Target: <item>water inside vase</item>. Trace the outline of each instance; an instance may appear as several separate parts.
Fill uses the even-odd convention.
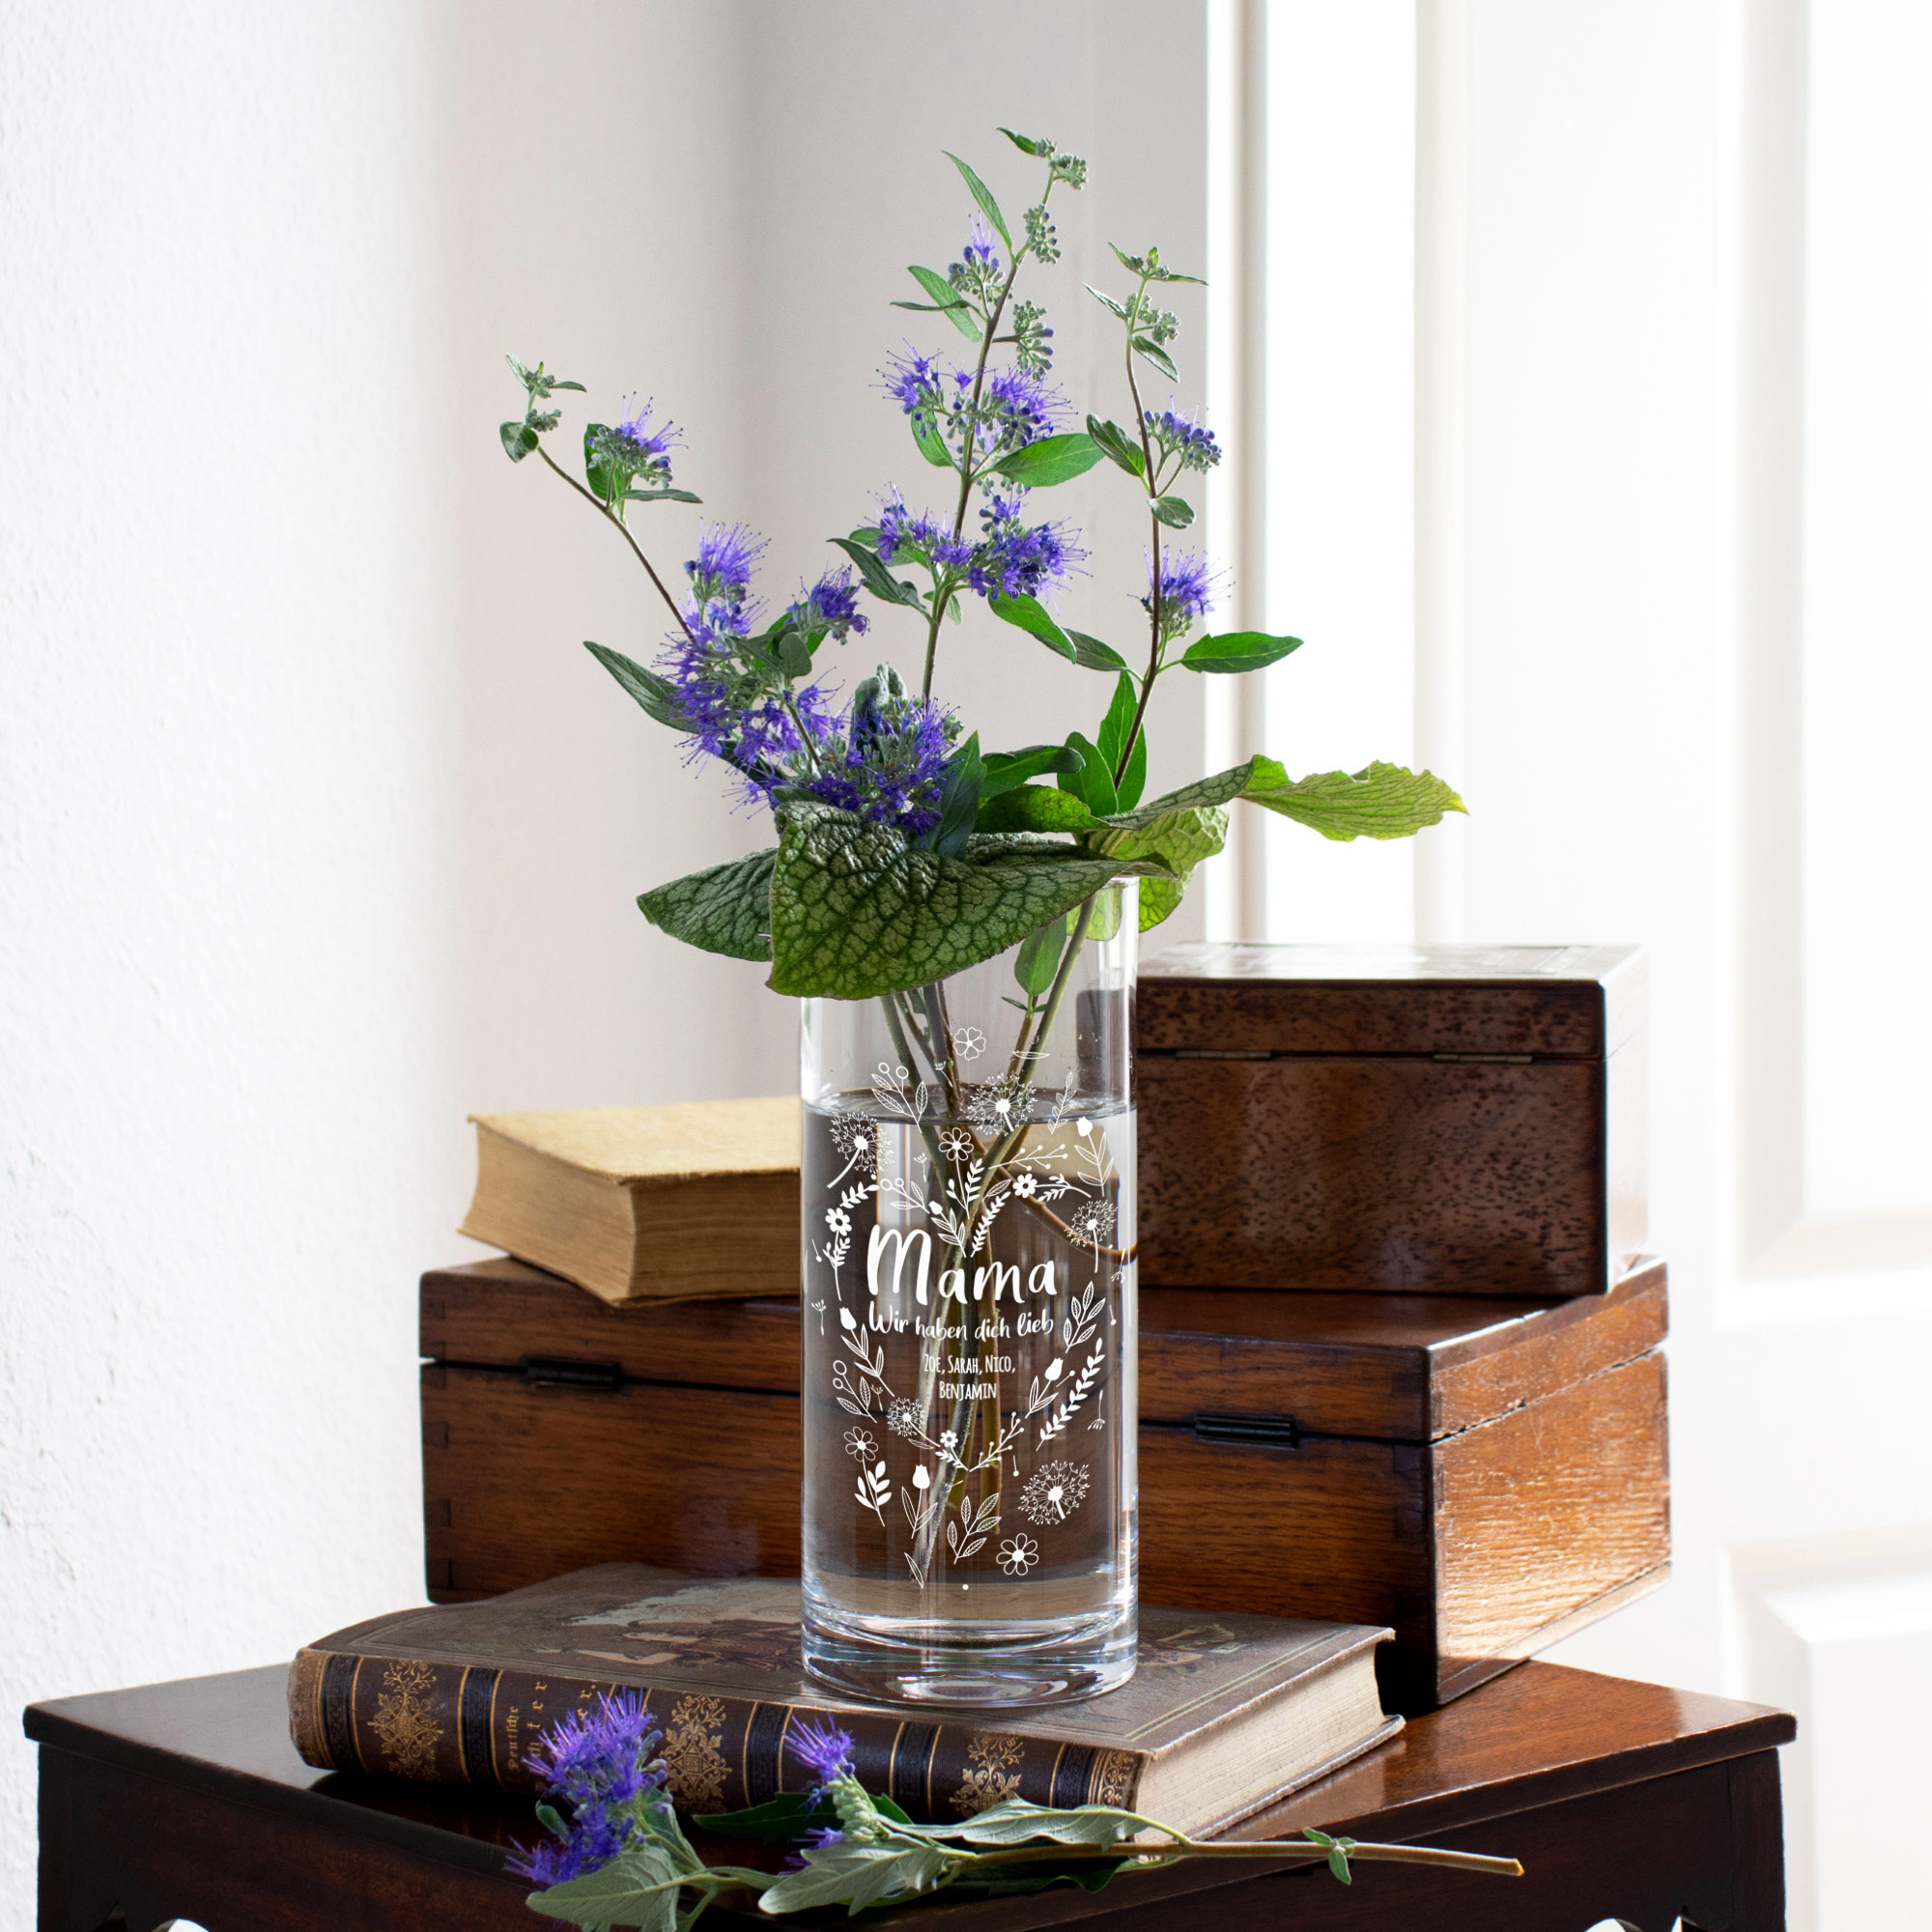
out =
[[[921,1094],[876,1089],[823,1095],[804,1109],[804,1578],[806,1661],[817,1674],[865,1694],[961,1703],[1009,1703],[1094,1693],[1132,1672],[1135,1538],[1134,1115],[1132,1109],[993,1082],[964,1090],[957,1114],[935,1113]]]

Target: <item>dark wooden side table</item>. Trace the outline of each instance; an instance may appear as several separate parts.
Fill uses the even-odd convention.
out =
[[[1527,1876],[1514,1881],[1398,1866],[1362,1866],[1348,1889],[1315,1868],[1204,1861],[1121,1881],[1096,1895],[1066,1889],[1016,1901],[942,1901],[921,1912],[935,1932],[1007,1932],[1097,1918],[1124,1932],[1189,1924],[1222,1931],[1378,1932],[1407,1925],[1451,1932],[1580,1932],[1607,1917],[1663,1932],[1680,1917],[1702,1932],[1781,1932],[1784,1922],[1777,1747],[1796,1733],[1785,1713],[1533,1662],[1410,1725],[1399,1739],[1239,1828],[1241,1836],[1281,1836],[1311,1825],[1363,1838],[1434,1842],[1520,1857]],[[528,1802],[497,1794],[319,1773],[300,1762],[287,1740],[283,1671],[270,1668],[43,1703],[27,1710],[24,1728],[41,1748],[40,1932],[150,1931],[180,1916],[216,1932],[537,1932],[546,1922],[523,1905],[525,1887],[503,1871],[506,1845],[538,1835]],[[774,1921],[719,1913],[720,1925]]]

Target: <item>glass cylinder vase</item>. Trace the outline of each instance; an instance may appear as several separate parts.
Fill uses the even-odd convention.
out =
[[[1132,879],[1114,884],[998,957],[939,981],[868,1001],[803,1002],[803,1650],[807,1667],[821,1680],[862,1696],[939,1704],[1021,1705],[1099,1693],[1133,1674],[1136,1637],[1135,1135],[1130,1047],[1138,894]]]

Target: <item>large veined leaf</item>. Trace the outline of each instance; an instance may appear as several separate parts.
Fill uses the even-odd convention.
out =
[[[1273,760],[1256,758],[1254,766],[1272,766],[1272,774],[1259,774],[1239,795],[1254,803],[1310,827],[1331,840],[1344,841],[1362,837],[1384,840],[1407,837],[1438,821],[1448,812],[1467,810],[1455,790],[1427,770],[1418,774],[1393,764],[1377,761],[1358,773],[1329,772],[1292,781]]]
[[[1107,827],[1085,834],[1081,842],[1088,849],[1116,860],[1151,859],[1159,862],[1173,879],[1150,881],[1151,887],[1169,883],[1184,888],[1197,865],[1222,851],[1227,836],[1227,810],[1220,807],[1191,807],[1165,813],[1141,830]],[[1144,892],[1140,923],[1142,930],[1159,923],[1179,906],[1179,892],[1169,895],[1154,889]]]
[[[790,807],[772,880],[772,988],[780,993],[861,999],[923,983],[993,957],[1123,873],[1163,872],[1158,862],[1088,857],[1070,848],[1045,849],[1030,841],[991,852],[976,838],[965,861],[908,846],[899,833],[829,807],[800,802]]]
[[[771,928],[772,881],[778,851],[769,849],[683,877],[639,895],[638,903],[647,919],[672,937],[713,952],[760,963],[772,960]]]
[[[1137,812],[1095,814],[1077,795],[1027,784],[982,804],[979,822],[981,832],[1068,833],[1075,836],[1080,850],[1121,862],[1149,859],[1158,862],[1171,876],[1143,876],[1139,897],[1139,926],[1144,931],[1161,923],[1178,908],[1194,867],[1223,848],[1227,830],[1227,812],[1219,805],[1177,805],[1162,800]]]

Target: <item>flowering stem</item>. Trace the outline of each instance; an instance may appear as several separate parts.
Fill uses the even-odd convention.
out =
[[[1117,787],[1125,774],[1141,732],[1152,688],[1160,668],[1163,595],[1160,519],[1151,512],[1151,655],[1131,723],[1113,777]],[[1157,479],[1150,436],[1133,368],[1135,320],[1148,284],[1145,275],[1129,308],[1125,330],[1126,339],[1125,371],[1146,468],[1146,481],[1151,499],[1157,494]]]
[[[1015,250],[1010,268],[983,329],[974,379],[966,438],[960,459],[961,484],[952,536],[956,545],[961,535],[976,475],[972,465],[986,364],[1004,310],[1023,262],[1032,247],[1031,241],[1023,241]],[[922,700],[930,699],[938,637],[948,605],[955,593],[955,586],[949,584],[935,595],[928,632],[922,689]],[[1050,172],[1039,206],[1044,207],[1057,178]]]
[[[644,569],[689,641],[695,644],[696,640],[683,612],[620,517],[607,504],[556,464],[540,442],[536,452],[551,470],[586,500],[619,531]]]
[[[1163,1863],[1181,1858],[1234,1859],[1262,1857],[1308,1861],[1326,1861],[1328,1849],[1306,1841],[1196,1841],[1178,1834],[1173,1844],[1148,1847],[1053,1844],[974,1854],[971,1870],[1080,1857],[1121,1859],[1124,1853]],[[1522,1876],[1522,1865],[1515,1859],[1451,1851],[1423,1846],[1357,1842],[1347,1846],[1347,1860],[1428,1865],[1505,1876]],[[969,1870],[960,1873],[970,1881]]]

